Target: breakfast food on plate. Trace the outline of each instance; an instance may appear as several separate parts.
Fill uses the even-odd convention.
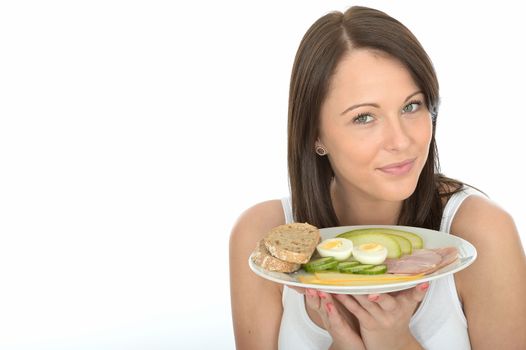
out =
[[[323,242],[317,245],[316,249],[321,257],[334,257],[336,260],[341,261],[348,259],[351,255],[353,251],[353,245],[352,241],[344,238],[332,238],[321,241]]]
[[[389,272],[392,273],[411,274],[424,273],[427,271],[432,269],[438,265],[442,259],[440,254],[428,249],[419,249],[421,250],[416,250],[413,254],[402,257],[398,259],[388,259],[386,262]]]
[[[394,283],[412,281],[420,278],[424,276],[423,274],[413,275],[403,275],[387,274],[373,275],[351,274],[327,271],[320,272],[316,272],[313,274],[299,275],[298,279],[301,283],[310,284],[337,285],[338,286],[368,286],[380,284]]]
[[[418,235],[414,233],[396,229],[388,228],[365,228],[363,229],[357,229],[343,233],[339,236],[353,235],[358,234],[370,233],[373,232],[386,234],[391,236],[395,235],[396,236],[400,236],[409,240],[413,249],[419,249],[423,248],[423,242],[422,238]]]
[[[299,282],[313,284],[356,285],[378,284],[408,281],[430,274],[458,260],[459,249],[455,247],[447,247],[432,249],[424,249],[423,239],[415,233],[386,228],[372,228],[358,229],[342,233],[333,238],[327,238],[320,243],[320,232],[316,227],[306,223],[294,223],[275,227],[261,239],[251,257],[253,262],[266,270],[289,273],[303,269],[296,277]]]
[[[317,259],[312,260],[307,263],[302,265],[303,269],[308,272],[314,272],[318,271],[331,270],[337,268],[339,264],[337,260],[333,257],[331,256],[326,256],[328,257],[324,257]]]
[[[290,273],[299,270],[301,266],[300,264],[293,263],[281,260],[271,255],[268,251],[262,239],[258,243],[252,255],[252,259],[255,264],[269,271],[284,272]]]
[[[374,264],[372,265],[382,264],[385,260],[387,256],[388,252],[386,248],[383,245],[375,243],[366,243],[358,246],[354,247],[353,251],[353,255],[356,260],[363,264]]]
[[[264,238],[264,244],[271,255],[281,260],[299,264],[307,263],[310,259],[320,239],[320,234],[318,228],[307,223],[293,223],[278,226],[272,229]]]
[[[364,228],[350,231],[337,235],[337,238],[351,240],[353,244],[351,256],[343,261],[338,260],[339,256],[333,239],[324,240],[318,247],[323,246],[326,250],[318,251],[323,258],[314,258],[308,263],[302,265],[303,270],[311,274],[304,274],[297,277],[300,282],[314,284],[355,285],[363,285],[399,282],[410,280],[428,275],[452,263],[458,259],[458,247],[446,247],[435,249],[423,249],[423,239],[415,233],[385,228]]]
[[[441,255],[442,259],[435,269],[430,272],[432,272],[436,271],[441,268],[450,264],[458,260],[459,258],[459,251],[457,247],[454,247],[450,246],[448,247],[438,248],[434,249],[434,251]]]
[[[405,256],[399,259],[387,259],[385,262],[388,268],[388,273],[405,274],[417,274],[421,273],[425,274],[429,274],[457,260],[458,256],[458,249],[455,247],[443,247],[445,248],[431,249],[422,249],[416,250],[413,254]]]
[[[292,224],[280,225],[271,230],[260,240],[251,256],[252,261],[257,265],[269,271],[284,272],[290,273],[300,269],[302,263],[307,263],[310,259],[320,239],[320,234],[318,228],[307,223],[294,223]]]
[[[354,234],[353,231],[340,234],[336,237],[344,238],[348,239],[352,241],[354,246],[356,247],[363,244],[371,243],[375,243],[381,245],[387,249],[387,258],[398,258],[402,255],[402,251],[401,247],[396,238],[384,233],[373,232]]]

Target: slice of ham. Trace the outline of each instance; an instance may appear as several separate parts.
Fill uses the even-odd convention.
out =
[[[444,247],[446,248],[430,249],[423,249],[415,250],[412,254],[404,256],[398,259],[386,259],[385,263],[388,269],[387,273],[406,274],[411,275],[423,273],[428,274],[433,272],[451,263],[457,259],[458,255],[458,249],[454,247]]]
[[[425,273],[429,274],[438,270],[458,260],[458,248],[454,247],[445,247],[443,248],[434,249],[435,253],[436,252],[442,256],[442,259],[440,263],[433,269]]]

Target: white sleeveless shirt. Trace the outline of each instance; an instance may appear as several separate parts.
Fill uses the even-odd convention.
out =
[[[417,310],[411,318],[409,326],[413,335],[425,350],[467,350],[471,349],[466,320],[457,292],[453,275],[431,281],[428,291]],[[329,333],[315,324],[308,315],[305,306],[304,295],[284,286],[282,299],[283,307],[283,312],[280,329],[278,344],[279,350],[311,350],[328,349],[332,343],[332,339]],[[456,193],[450,198],[445,206],[440,227],[440,231],[449,233],[454,216],[465,198],[473,194],[481,195],[481,193],[467,186],[463,191]],[[290,198],[283,198],[282,203],[287,224],[293,222],[291,202]]]

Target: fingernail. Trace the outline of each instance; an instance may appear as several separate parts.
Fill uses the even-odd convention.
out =
[[[420,287],[421,291],[427,291],[427,290],[429,287],[429,283],[425,282],[427,283],[422,284]]]
[[[319,291],[318,292],[318,296],[323,299],[326,299],[327,298],[327,294],[323,292]]]
[[[373,294],[374,295],[369,295],[368,298],[369,302],[370,301],[376,302],[379,298],[381,296],[377,295]]]
[[[331,313],[332,312],[333,304],[331,303],[327,303],[325,306],[328,313]]]

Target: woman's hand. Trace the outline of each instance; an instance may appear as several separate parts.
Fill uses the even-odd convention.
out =
[[[331,335],[333,342],[330,350],[341,350],[345,349],[352,350],[365,350],[365,346],[359,334],[359,330],[353,324],[346,316],[346,311],[338,301],[334,300],[331,294],[316,291],[308,288],[305,292],[305,298],[307,307],[317,312],[321,317],[325,328]]]
[[[422,349],[410,332],[409,325],[410,320],[418,304],[424,297],[429,285],[428,283],[423,283],[413,288],[396,293],[386,294],[356,295],[334,295],[334,297],[348,310],[357,317],[360,325],[360,330],[361,338],[367,350],[400,349]]]

